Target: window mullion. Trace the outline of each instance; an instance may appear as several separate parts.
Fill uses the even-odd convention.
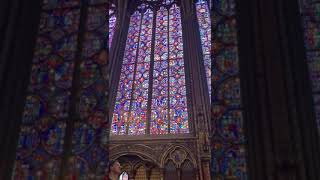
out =
[[[79,93],[81,89],[81,79],[80,81],[81,74],[81,70],[80,66],[83,61],[82,55],[82,51],[84,44],[84,40],[86,28],[86,24],[88,15],[88,4],[81,1],[82,3],[80,9],[80,19],[78,35],[77,40],[77,48],[75,53],[74,64],[74,71],[72,77],[72,83],[69,108],[68,116],[68,120],[66,121],[66,125],[63,148],[60,172],[60,179],[66,175],[67,171],[66,169],[67,159],[73,155],[72,151],[73,147],[72,140],[75,129],[75,123],[79,122],[79,113],[77,109],[79,102]]]
[[[168,11],[167,18],[168,22],[167,27],[167,40],[168,54],[167,59],[168,65],[167,74],[168,80],[167,78],[168,82],[168,93],[167,91],[168,95],[168,104],[167,108],[168,107],[167,111],[168,123],[168,134],[170,134],[170,39],[169,35],[171,34],[169,32],[170,28],[169,30],[170,22],[170,8],[168,8],[167,11]]]
[[[143,18],[144,14],[142,13],[141,12],[140,26],[139,28],[138,39],[136,53],[134,69],[133,81],[132,88],[130,103],[129,107],[129,111],[126,127],[126,133],[128,136],[130,120],[132,116],[131,117],[132,106],[134,99],[134,93],[136,86],[135,88],[136,75],[138,60],[139,54],[140,38],[142,26]]]
[[[209,10],[208,12],[211,16],[211,11],[210,10],[211,4],[210,0],[207,0],[208,11]]]
[[[146,127],[146,134],[150,134],[151,115],[152,109],[151,111],[152,103],[153,85],[153,79],[154,61],[154,54],[155,42],[156,26],[157,10],[155,9],[153,9],[153,21],[152,32],[151,49],[150,65],[149,76],[149,80],[148,95],[147,112],[147,117],[146,122],[147,120]]]

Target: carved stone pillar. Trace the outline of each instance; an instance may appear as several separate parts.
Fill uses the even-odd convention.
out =
[[[202,160],[202,168],[203,180],[209,180],[211,179],[210,172],[210,161],[209,159],[207,160]]]
[[[176,168],[177,173],[178,177],[178,180],[181,180],[181,168],[179,167],[180,168]]]
[[[191,98],[192,109],[190,108],[193,121],[193,131],[197,138],[198,136],[197,145],[197,150],[199,166],[198,168],[202,169],[201,157],[210,157],[210,148],[208,149],[209,142],[206,142],[208,133],[210,128],[210,105],[208,89],[206,81],[205,69],[204,67],[201,42],[199,28],[197,21],[196,12],[194,1],[190,0],[186,1],[181,1],[182,17],[182,21],[184,40],[185,49],[184,54],[186,71],[189,76],[188,78],[192,79],[188,85]],[[202,172],[200,169],[199,174],[199,179],[202,180],[203,178]]]
[[[164,175],[165,171],[164,168],[159,168],[160,174],[160,180],[164,180]]]
[[[303,180],[315,180],[320,178],[320,158],[319,139],[312,104],[311,90],[308,75],[306,58],[304,46],[301,17],[300,19],[298,0],[294,1],[288,0],[255,0],[241,1],[239,0],[237,4],[239,30],[239,47],[240,69],[242,89],[246,135],[248,144],[248,170],[250,179],[269,180],[273,179],[282,180],[296,179]]]
[[[126,30],[125,28],[128,23],[128,17],[127,12],[128,0],[117,0],[116,3],[116,8],[117,6],[116,13],[116,19],[117,17],[116,23],[115,30],[113,38],[113,42],[109,48],[110,54],[109,52],[110,58],[110,69],[108,69],[111,74],[111,80],[113,76],[112,76],[116,71],[115,67],[116,68],[118,64],[117,61],[119,61],[119,57],[118,57],[123,43],[118,43],[125,41],[123,36],[126,36]]]
[[[117,3],[117,21],[113,38],[113,42],[110,48],[109,49],[109,64],[108,71],[110,74],[110,84],[109,91],[110,89],[110,94],[108,102],[108,107],[110,107],[109,113],[109,117],[111,118],[114,106],[116,95],[117,87],[118,87],[121,70],[122,61],[123,59],[125,46],[128,30],[130,18],[130,12],[128,12],[128,0],[118,0]]]
[[[181,1],[182,21],[183,36],[184,48],[184,55],[186,72],[187,78],[192,79],[191,81],[188,81],[187,86],[190,93],[190,101],[192,105],[192,108],[190,108],[192,116],[195,120],[198,113],[202,113],[201,126],[204,126],[199,129],[207,132],[210,123],[208,123],[210,115],[210,105],[209,96],[203,60],[202,53],[201,41],[200,36],[199,27],[197,23],[196,11],[194,2],[190,0],[191,1]],[[199,128],[196,124],[200,122],[196,122],[193,129],[195,133]]]
[[[150,180],[151,176],[152,169],[150,168],[146,168],[146,174],[147,180]]]
[[[129,180],[134,180],[136,175],[137,171],[136,169],[132,169],[130,172],[129,176]]]
[[[196,180],[200,180],[199,173],[200,175],[199,171],[202,170],[196,167],[192,170],[194,170]]]

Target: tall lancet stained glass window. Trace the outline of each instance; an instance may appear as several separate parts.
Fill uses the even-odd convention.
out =
[[[59,175],[61,163],[63,162],[64,140],[66,133],[67,120],[69,117],[69,110],[76,52],[78,33],[80,18],[79,1],[74,0],[68,1],[44,1],[42,9],[36,44],[33,57],[33,61],[24,110],[17,148],[16,157],[12,179],[56,179]]]
[[[111,46],[111,44],[113,37],[116,25],[116,20],[115,5],[113,4],[112,3],[110,8],[109,6],[109,13],[108,11],[109,15],[109,37],[108,37],[109,39],[108,44],[110,48]]]
[[[243,121],[240,86],[238,50],[237,32],[236,11],[236,5],[235,0],[212,0],[213,5],[211,13],[212,21],[212,48],[211,52],[212,62],[212,68],[211,81],[212,85],[211,116],[211,126],[213,130],[211,140],[211,154],[212,158],[211,165],[212,179],[222,179],[227,176],[230,179],[244,180],[248,179],[247,172],[245,143],[246,141],[244,134]],[[200,3],[198,6],[199,14],[200,14],[206,11]]]
[[[12,179],[46,179],[59,179],[59,177],[72,177],[72,179],[99,179],[104,175],[108,160],[108,149],[106,141],[105,130],[109,123],[106,119],[106,91],[107,77],[105,72],[107,60],[104,53],[107,45],[107,36],[108,25],[106,16],[108,0],[90,0],[86,4],[79,0],[44,0],[41,15],[34,51],[30,77],[17,147],[16,158],[12,175]],[[74,99],[77,95],[79,101]]]
[[[113,116],[113,121],[111,131],[111,135],[132,135],[155,134],[165,134],[188,133],[189,131],[185,81],[185,74],[183,52],[181,17],[180,7],[173,1],[166,0],[153,2],[140,5],[137,10],[131,16],[124,56]]]
[[[198,18],[199,29],[200,33],[201,41],[203,56],[203,61],[207,80],[208,90],[210,98],[211,100],[211,21],[210,17],[209,4],[211,2],[204,0],[199,0],[196,4],[197,20]]]

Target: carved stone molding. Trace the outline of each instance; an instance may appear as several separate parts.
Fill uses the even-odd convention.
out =
[[[130,155],[134,155],[140,157],[142,160],[152,162],[158,164],[159,160],[159,157],[157,157],[156,152],[151,148],[146,145],[140,144],[132,145],[128,145],[124,144],[122,145],[118,145],[112,146],[111,144],[110,151],[110,159],[116,159],[122,156]]]
[[[197,165],[196,161],[193,156],[186,151],[187,150],[179,146],[175,146],[175,147],[170,149],[169,152],[165,158],[163,162],[164,162],[164,165],[168,160],[172,160],[175,164],[177,169],[178,168],[181,168],[181,166],[185,161],[190,160],[193,164],[194,167],[198,166]]]
[[[164,166],[168,159],[172,159],[176,164],[178,168],[185,160],[189,159],[193,164],[196,167],[198,163],[196,157],[198,156],[193,152],[196,152],[196,141],[188,139],[183,142],[177,142],[174,140],[161,141],[143,142],[140,141],[127,143],[111,142],[109,150],[110,155],[110,159],[117,159],[123,156],[127,156],[132,155],[140,157],[144,161],[152,163],[156,165],[161,168]]]

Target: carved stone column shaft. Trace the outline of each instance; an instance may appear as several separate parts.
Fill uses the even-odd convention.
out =
[[[117,89],[119,82],[121,70],[121,67],[123,59],[125,46],[128,30],[130,18],[130,15],[127,9],[128,9],[128,5],[129,1],[127,0],[118,0],[117,7],[117,18],[116,27],[111,47],[109,48],[110,52],[109,54],[110,64],[108,71],[110,72],[110,81],[111,81],[109,89],[110,91],[110,96],[108,102],[108,107],[110,107],[109,116],[111,120],[111,118],[114,107],[117,90]]]
[[[247,148],[248,152],[248,169],[250,179],[269,180],[273,179],[284,180],[288,179],[311,180],[317,180],[320,176],[319,137],[317,136],[315,118],[313,113],[311,91],[308,76],[302,29],[302,23],[300,18],[298,1],[282,0],[258,0],[240,1],[237,3],[239,31],[239,49],[241,84],[243,98],[245,127],[248,144]]]

